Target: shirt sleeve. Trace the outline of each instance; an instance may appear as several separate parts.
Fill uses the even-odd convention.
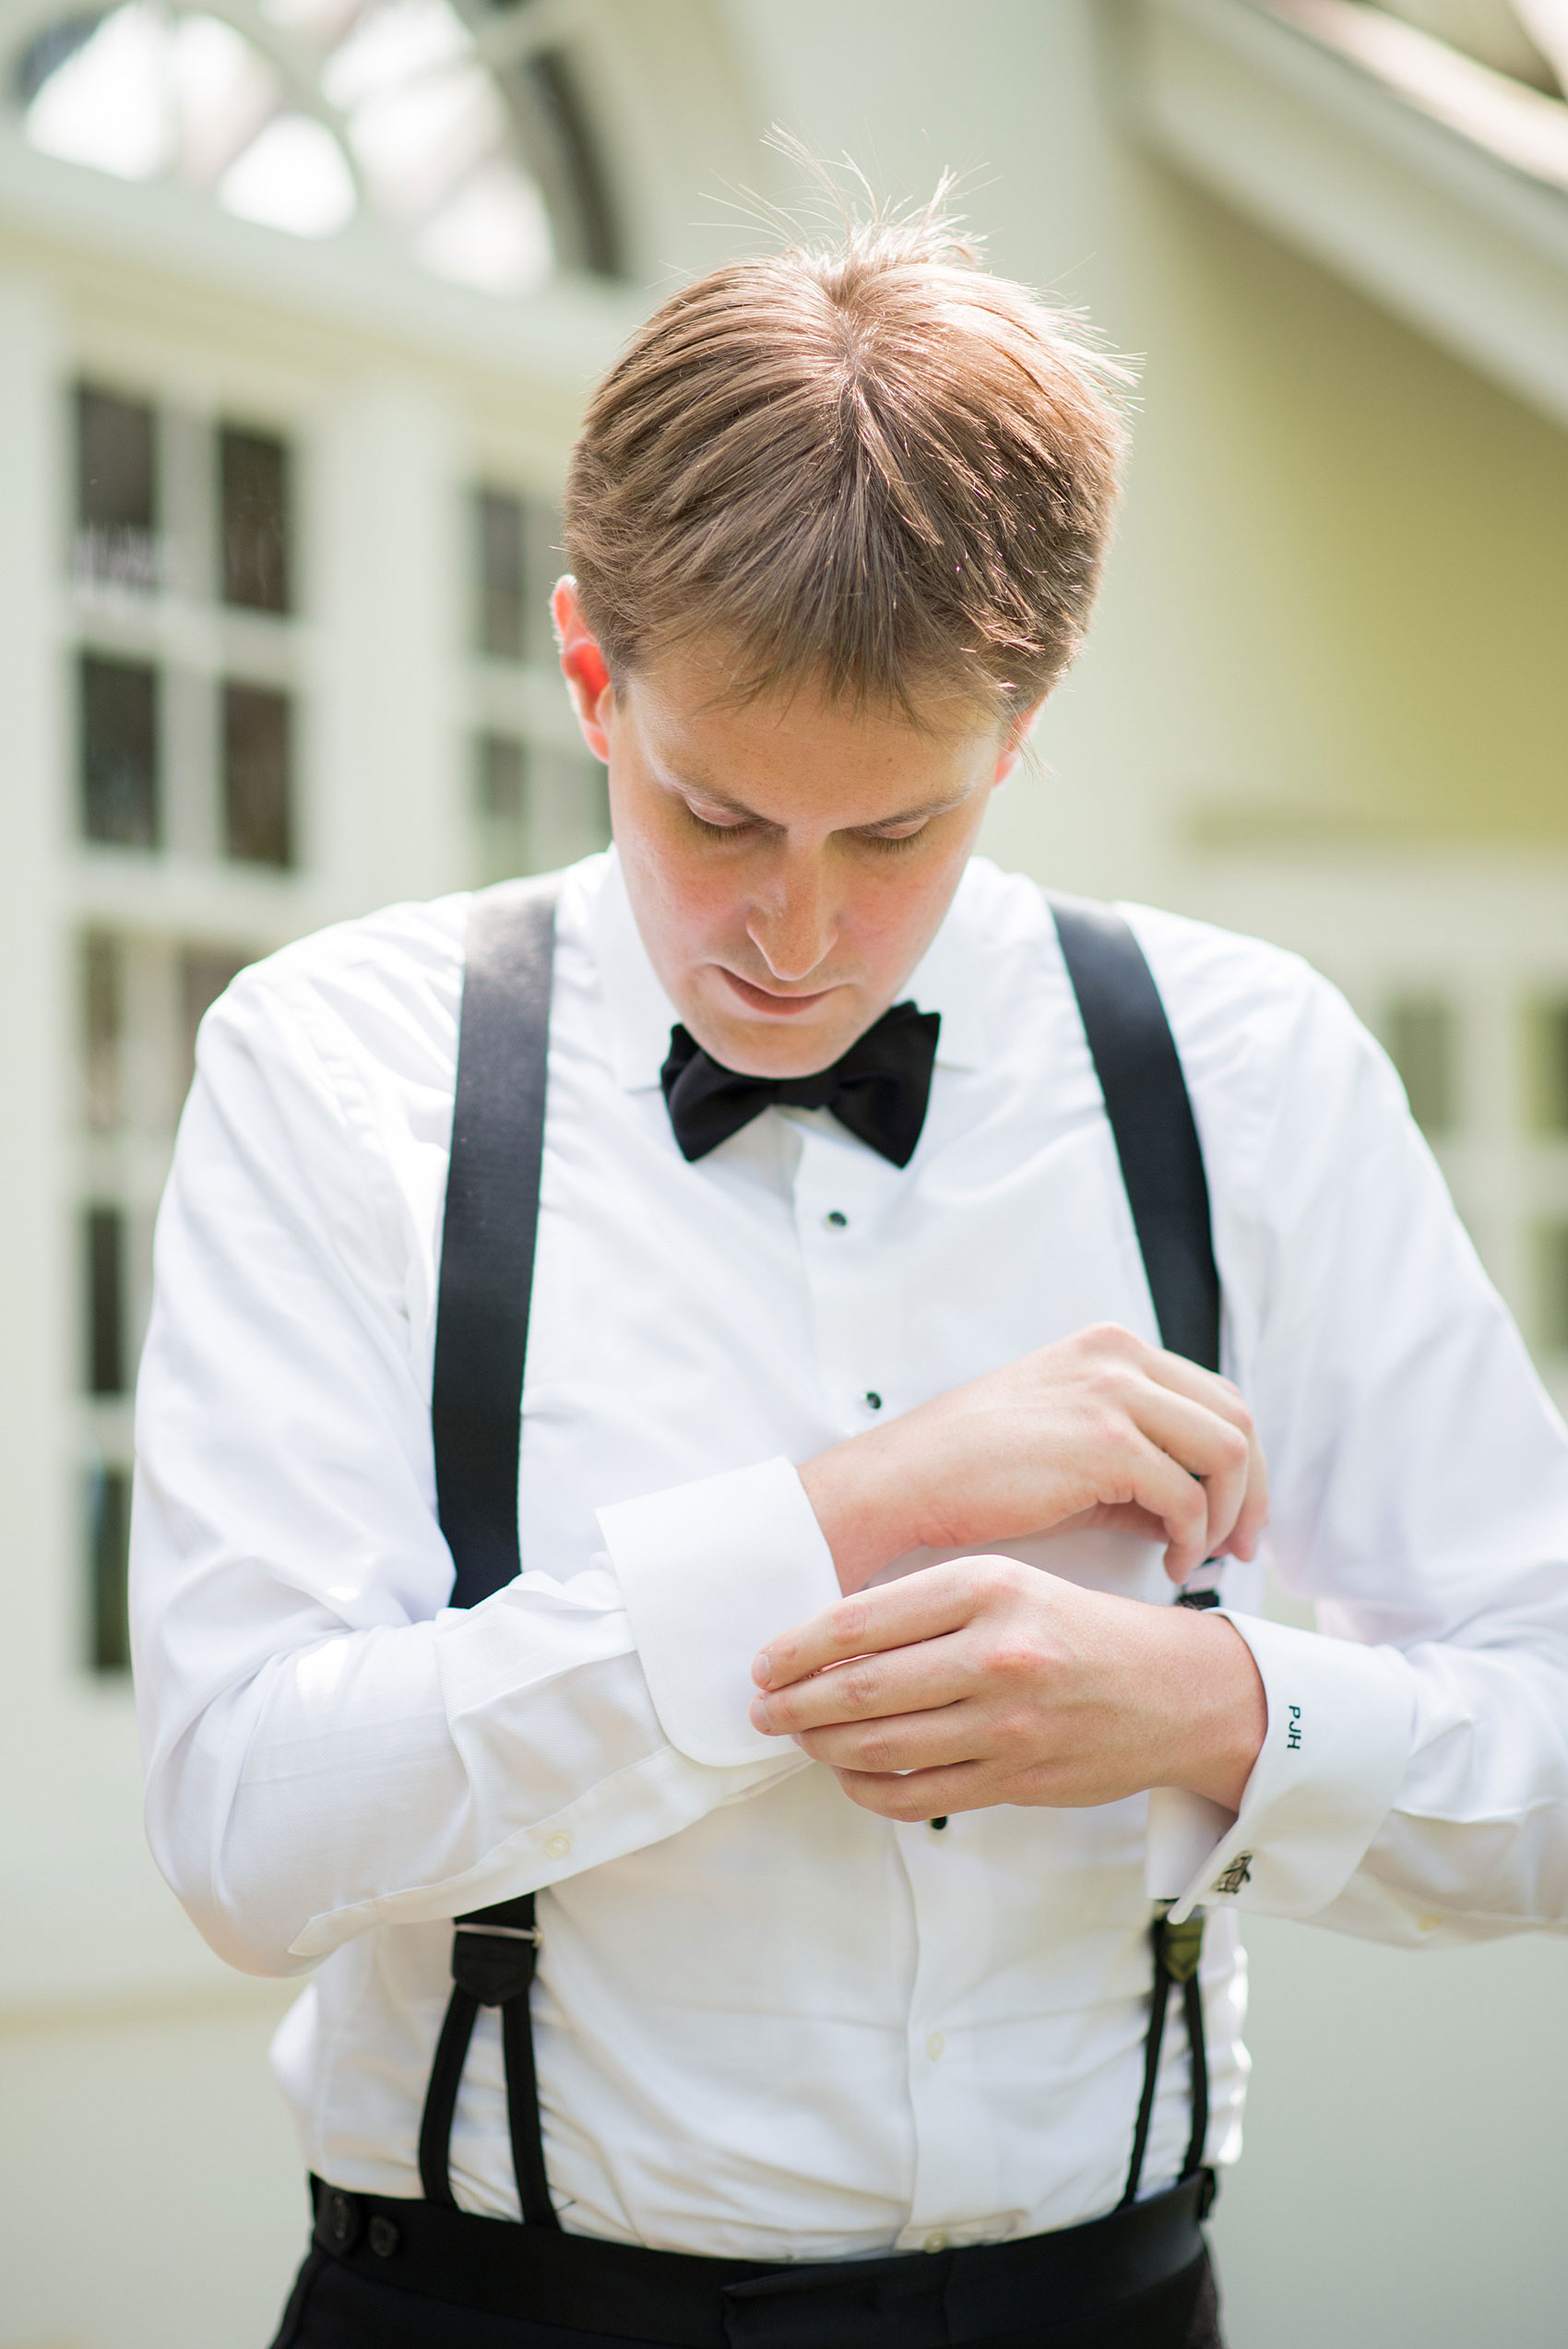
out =
[[[751,1694],[752,1624],[725,1586],[745,1579],[751,1543],[765,1558],[770,1629],[815,1609],[825,1551],[794,1516],[792,1551],[778,1511],[787,1488],[777,1462],[616,1512],[643,1576],[633,1615],[607,1555],[545,1558],[471,1611],[448,1608],[452,1562],[436,1521],[429,1411],[428,1299],[418,1293],[444,1174],[456,1019],[455,989],[431,1045],[424,1103],[426,1194],[422,1208],[378,1145],[375,1087],[349,1052],[318,988],[289,981],[286,959],[244,977],[208,1018],[158,1228],[154,1313],[138,1388],[132,1575],[133,1634],[151,1847],[167,1879],[219,1954],[250,1972],[294,1973],[371,1925],[430,1921],[517,1894],[642,1847],[805,1763],[793,1746],[734,1733]],[[646,1586],[656,1539],[683,1595],[668,1603]],[[667,1694],[656,1699],[638,1646],[647,1636]],[[398,1006],[399,1049],[418,1019]]]
[[[1387,1061],[1334,990],[1314,977],[1296,985],[1289,1015],[1267,1038],[1272,1105],[1260,1121],[1251,1201],[1237,1200],[1219,1170],[1217,1224],[1237,1372],[1256,1417],[1271,1472],[1270,1553],[1280,1584],[1316,1609],[1315,1633],[1227,1609],[1252,1650],[1267,1694],[1268,1731],[1240,1810],[1185,1880],[1176,1914],[1200,1902],[1299,1916],[1390,1941],[1467,1939],[1568,1921],[1568,1438],[1507,1312],[1484,1274]]]
[[[771,1634],[819,1613],[841,1595],[832,1556],[795,1468],[782,1459],[600,1510],[599,1519],[622,1590],[659,1717],[672,1745],[690,1758],[715,1767],[732,1767],[777,1756],[778,1740],[756,1730],[750,1721],[751,1663]],[[748,1560],[743,1578],[732,1572],[737,1545]],[[712,1670],[715,1650],[729,1659],[727,1670]]]

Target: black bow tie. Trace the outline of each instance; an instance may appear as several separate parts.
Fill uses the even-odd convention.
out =
[[[900,1168],[909,1163],[925,1119],[941,1022],[939,1013],[921,1013],[911,1001],[892,1007],[830,1067],[805,1076],[776,1079],[734,1073],[711,1058],[681,1024],[674,1027],[661,1080],[676,1139],[687,1162],[698,1160],[773,1104],[829,1109],[849,1130]]]

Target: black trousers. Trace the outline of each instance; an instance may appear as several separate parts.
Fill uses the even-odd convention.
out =
[[[303,2267],[272,2349],[651,2349],[651,2344],[471,2311],[362,2277],[321,2250],[315,2250]],[[1062,2327],[1041,2326],[1008,2334],[974,2349],[1223,2349],[1214,2275],[1206,2255],[1174,2278],[1107,2314]],[[813,2349],[808,2331],[791,2339],[780,2336],[778,2349]]]

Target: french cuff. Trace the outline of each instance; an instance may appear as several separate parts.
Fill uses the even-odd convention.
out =
[[[1410,1665],[1395,1649],[1370,1647],[1222,1608],[1251,1650],[1265,1686],[1268,1719],[1265,1740],[1246,1786],[1240,1811],[1205,1855],[1189,1850],[1193,1868],[1170,1913],[1179,1923],[1200,1902],[1279,1915],[1310,1916],[1339,1894],[1396,1802],[1408,1768],[1416,1726]]]
[[[623,1592],[630,1625],[661,1728],[674,1748],[697,1763],[724,1768],[793,1756],[788,1741],[758,1732],[750,1721],[753,1660],[769,1639],[818,1613],[841,1596],[830,1551],[794,1468],[781,1458],[600,1509],[599,1522]]]

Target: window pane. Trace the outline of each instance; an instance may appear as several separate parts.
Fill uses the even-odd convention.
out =
[[[89,933],[82,941],[81,979],[82,1044],[86,1122],[94,1130],[109,1130],[120,1124],[123,1113],[120,1091],[120,1043],[124,1023],[124,965],[118,941],[107,933]]]
[[[1568,1222],[1556,1221],[1538,1223],[1535,1234],[1535,1293],[1534,1332],[1538,1348],[1544,1353],[1568,1355]]]
[[[526,49],[505,78],[529,160],[544,192],[562,268],[615,276],[625,268],[621,238],[574,54],[558,46]]]
[[[474,513],[476,586],[476,649],[489,658],[518,661],[524,649],[525,523],[523,504],[519,496],[482,488],[475,494]]]
[[[1568,1135],[1568,1003],[1556,1002],[1534,1005],[1526,1014],[1526,1092],[1530,1126],[1538,1134],[1556,1136]]]
[[[157,847],[160,830],[158,772],[158,680],[153,668],[88,654],[81,658],[79,678],[82,813],[82,831],[89,840],[140,848]]]
[[[1456,1019],[1452,1005],[1437,997],[1410,997],[1397,1000],[1390,1007],[1387,1039],[1389,1050],[1404,1083],[1413,1116],[1426,1133],[1434,1136],[1450,1132],[1456,1123]]]
[[[224,760],[224,849],[229,858],[285,867],[292,863],[291,758],[291,714],[288,697],[273,689],[229,683],[223,688]]]
[[[159,575],[155,417],[151,407],[84,386],[76,394],[77,471],[77,475],[76,566],[79,577],[144,590],[156,588]]]
[[[125,1218],[120,1209],[100,1206],[88,1209],[83,1219],[85,1292],[87,1308],[86,1381],[88,1392],[99,1396],[122,1394],[125,1389]]]
[[[289,454],[281,440],[228,426],[219,434],[221,516],[220,546],[223,601],[232,605],[281,614],[291,609],[290,505]]]
[[[528,829],[528,763],[524,745],[517,739],[487,733],[477,740],[475,781],[479,876],[482,884],[509,877],[529,870]]]
[[[560,509],[551,502],[531,498],[525,506],[525,552],[524,606],[522,618],[523,657],[529,662],[553,667],[556,656],[550,601],[554,583],[566,567],[563,548],[564,519]]]
[[[181,958],[180,979],[183,1056],[179,1078],[179,1091],[187,1090],[193,1071],[196,1033],[206,1011],[252,958],[248,952],[237,949],[195,948],[185,949]]]
[[[86,1496],[89,1598],[89,1662],[94,1672],[112,1673],[128,1670],[130,1660],[127,1598],[127,1565],[130,1492],[130,1473],[123,1467],[100,1466],[89,1473]]]
[[[535,748],[529,761],[529,870],[553,871],[609,844],[610,830],[606,769],[586,752]]]

